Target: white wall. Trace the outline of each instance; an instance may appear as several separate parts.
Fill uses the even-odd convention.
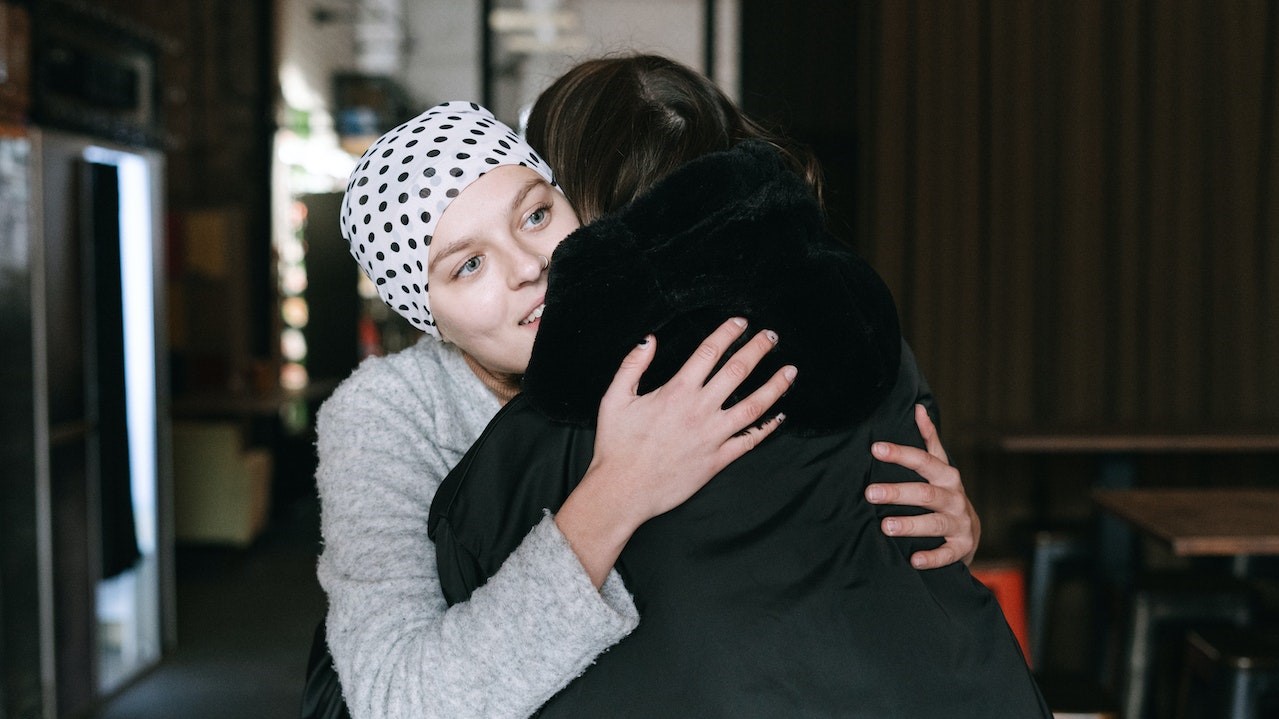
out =
[[[546,71],[534,88],[532,100],[540,89],[577,62],[604,54],[640,51],[665,55],[698,69],[703,69],[704,20],[702,0],[648,0],[644,2],[629,2],[625,0],[580,0],[569,5],[578,10],[582,19],[582,33],[591,41],[588,49],[575,55],[557,58],[548,64]]]
[[[327,112],[332,104],[332,76],[335,71],[354,69],[355,64],[354,36],[351,23],[343,20],[323,24],[313,21],[312,10],[318,5],[312,0],[281,0],[279,4],[280,22],[280,78],[285,104],[295,109],[309,112],[320,111]],[[333,7],[342,7],[341,3],[333,2]]]
[[[409,95],[411,103],[422,108],[447,99],[478,99],[481,94],[481,3],[477,0],[403,0],[401,11],[406,39],[403,66],[394,74]],[[355,42],[357,32],[355,0],[329,0],[320,4],[312,0],[281,0],[281,82],[285,103],[292,108],[318,114],[319,130],[323,133],[326,114],[332,109],[332,75],[336,72],[358,71],[363,64]],[[311,12],[318,6],[333,9],[336,17],[328,23],[316,23]]]
[[[563,53],[530,56],[524,61],[522,82],[496,86],[514,95],[493,103],[503,108],[504,114],[515,115],[513,108],[530,106],[539,93],[557,77],[579,61],[603,55],[633,52],[646,52],[665,55],[704,72],[705,10],[703,0],[648,0],[644,3],[625,0],[560,0],[560,7],[577,12],[581,20],[580,34],[586,41],[584,48]],[[716,80],[734,100],[738,94],[738,0],[718,0],[716,12]],[[509,116],[501,118],[513,123],[517,118]]]
[[[560,6],[579,14],[586,47],[563,54],[528,56],[517,92],[519,104],[529,104],[550,81],[578,61],[603,54],[636,51],[665,54],[698,69],[703,69],[704,13],[703,0],[560,0]],[[402,0],[402,16],[407,37],[404,66],[397,76],[416,108],[451,99],[480,99],[482,93],[481,38],[483,33],[480,0]],[[281,0],[281,84],[287,106],[312,113],[312,131],[322,135],[331,129],[332,73],[357,69],[360,65],[355,39],[357,0]],[[738,0],[717,0],[716,79],[732,98],[738,96]],[[315,7],[332,8],[338,15],[331,23],[317,23],[312,16]],[[498,6],[520,6],[520,0],[499,0]],[[515,97],[502,104],[514,104]]]
[[[478,0],[404,0],[410,36],[409,49],[400,79],[413,101],[422,109],[439,102],[456,99],[480,101],[482,93],[482,70],[480,65],[482,29],[481,4]]]

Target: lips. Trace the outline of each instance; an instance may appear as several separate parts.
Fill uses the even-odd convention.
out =
[[[536,307],[523,319],[518,324],[522,326],[530,324],[541,318],[545,307],[543,302]]]

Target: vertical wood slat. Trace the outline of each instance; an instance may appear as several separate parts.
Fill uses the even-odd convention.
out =
[[[1145,81],[1152,84],[1151,102],[1147,117],[1150,130],[1148,142],[1151,146],[1149,172],[1145,180],[1149,187],[1149,203],[1151,244],[1147,267],[1149,298],[1145,323],[1149,335],[1145,392],[1148,404],[1143,421],[1156,417],[1177,418],[1176,391],[1176,325],[1171,320],[1175,311],[1178,291],[1173,282],[1176,266],[1172,243],[1180,238],[1176,215],[1171,211],[1176,207],[1175,179],[1183,170],[1179,162],[1182,156],[1177,147],[1177,126],[1181,109],[1176,102],[1176,85],[1177,49],[1175,41],[1175,17],[1161,9],[1152,10],[1150,18],[1152,24],[1150,58]]]
[[[1279,421],[1274,400],[1279,394],[1279,336],[1279,135],[1275,128],[1279,123],[1279,4],[1269,2],[1264,5],[1265,21],[1261,99],[1261,131],[1256,144],[1261,165],[1258,172],[1257,189],[1258,194],[1256,227],[1254,231],[1256,265],[1260,268],[1261,308],[1259,325],[1263,343],[1261,348],[1259,370],[1262,377],[1262,391],[1258,401],[1272,419]]]
[[[861,98],[878,96],[881,83],[875,63],[881,55],[882,41],[881,34],[882,12],[872,3],[858,4],[855,25],[851,30],[849,40],[856,40],[853,56],[856,64],[854,97],[855,109],[852,140],[858,162],[853,170],[855,179],[852,188],[855,199],[851,220],[853,225],[851,239],[855,241],[865,257],[872,257],[878,254],[883,242],[876,228],[878,220],[873,195],[861,189],[872,186],[876,179],[877,151],[873,144],[879,120],[876,108],[859,102]]]
[[[955,164],[953,223],[959,241],[955,243],[959,255],[952,266],[961,269],[948,273],[954,278],[949,287],[952,295],[967,298],[964,303],[954,303],[955,314],[945,326],[945,345],[958,348],[958,368],[962,373],[958,380],[961,389],[950,415],[965,425],[971,425],[984,415],[986,390],[983,380],[981,339],[971,329],[982,321],[987,303],[982,268],[986,242],[982,235],[982,178],[981,125],[983,121],[982,93],[982,14],[979,2],[956,3],[953,24],[957,36],[952,52],[954,75],[951,81],[955,96],[954,126],[950,135]]]
[[[1163,9],[1174,17],[1171,32],[1176,120],[1173,139],[1177,161],[1172,180],[1172,204],[1166,210],[1173,221],[1172,243],[1169,248],[1173,258],[1173,275],[1167,279],[1173,288],[1171,310],[1173,314],[1173,343],[1169,349],[1173,358],[1171,386],[1182,389],[1172,393],[1172,417],[1179,422],[1200,421],[1205,378],[1201,366],[1207,338],[1201,336],[1205,306],[1209,299],[1203,291],[1202,249],[1205,239],[1201,237],[1204,194],[1202,128],[1206,112],[1203,101],[1202,73],[1198,70],[1204,61],[1203,34],[1199,25],[1199,3],[1181,3]]]
[[[992,368],[991,386],[999,401],[992,404],[987,419],[997,417],[1023,423],[1032,420],[1034,405],[1034,277],[1027,269],[1032,266],[1034,242],[1034,185],[1025,179],[1035,174],[1033,111],[1036,80],[1032,5],[1014,0],[993,0],[990,14],[992,106],[988,111],[992,114],[990,208],[991,245],[988,281],[998,290],[991,303],[1003,351],[988,353],[985,364]]]
[[[935,304],[931,286],[934,254],[939,251],[946,241],[936,217],[938,211],[930,191],[937,175],[944,173],[944,158],[938,157],[938,115],[944,111],[940,85],[937,52],[940,29],[936,15],[943,4],[923,1],[915,4],[914,15],[915,41],[919,48],[913,83],[910,87],[913,136],[906,137],[913,151],[910,158],[913,184],[908,189],[913,216],[906,219],[912,235],[906,238],[910,248],[906,270],[915,274],[904,318],[903,328],[908,338],[918,349],[921,366],[934,385],[950,386],[946,363],[929,362],[939,356],[942,350],[934,334],[936,325],[944,311]]]
[[[1059,226],[1053,240],[1058,248],[1053,269],[1061,312],[1057,327],[1045,328],[1056,341],[1056,354],[1062,362],[1055,398],[1061,423],[1077,425],[1104,414],[1104,369],[1106,331],[1104,268],[1109,260],[1104,225],[1101,86],[1101,8],[1098,0],[1090,0],[1072,4],[1060,19],[1062,73],[1060,103],[1058,110],[1061,156],[1057,193],[1063,206],[1058,216]]]
[[[1112,297],[1117,304],[1107,313],[1114,325],[1113,403],[1109,419],[1122,424],[1136,423],[1141,417],[1144,399],[1145,359],[1150,346],[1142,334],[1147,283],[1143,279],[1147,250],[1147,183],[1145,179],[1144,126],[1144,101],[1146,84],[1143,59],[1148,51],[1142,27],[1143,14],[1140,2],[1111,4],[1112,20],[1108,24],[1114,30],[1106,56],[1113,58],[1112,79],[1114,87],[1107,111],[1111,118],[1108,136],[1111,155],[1107,158],[1113,178],[1114,221],[1109,230],[1110,240],[1116,247]]]
[[[1259,362],[1261,333],[1249,331],[1250,325],[1260,316],[1260,268],[1253,266],[1249,244],[1228,241],[1234,237],[1249,237],[1255,217],[1256,176],[1263,160],[1254,148],[1233,142],[1231,138],[1260,137],[1261,108],[1228,102],[1231,97],[1262,97],[1265,22],[1256,22],[1256,7],[1227,4],[1215,8],[1216,16],[1207,19],[1213,30],[1212,60],[1221,70],[1219,77],[1205,79],[1207,107],[1217,109],[1209,115],[1220,122],[1206,136],[1211,163],[1207,170],[1207,185],[1212,188],[1212,204],[1203,217],[1212,219],[1204,227],[1207,248],[1214,256],[1209,293],[1215,300],[1215,310],[1204,332],[1209,338],[1207,372],[1216,389],[1208,394],[1206,412],[1215,421],[1226,421],[1237,412],[1255,415],[1260,392]],[[1220,341],[1227,336],[1234,341]]]
[[[873,178],[864,194],[873,199],[868,202],[873,213],[870,226],[874,241],[876,267],[894,293],[904,322],[908,304],[906,249],[907,219],[912,210],[909,200],[910,179],[906,133],[900,131],[901,124],[909,122],[911,114],[907,94],[909,85],[903,78],[910,78],[908,55],[913,43],[909,35],[908,15],[900,10],[904,4],[887,4],[880,8],[878,30],[880,53],[874,88],[876,101],[867,105],[878,110],[875,117],[876,134],[863,142],[872,148]]]
[[[926,207],[930,222],[930,235],[936,240],[916,244],[916,254],[928,280],[921,285],[920,306],[933,308],[926,320],[921,312],[916,312],[916,320],[926,327],[929,349],[945,348],[947,360],[936,367],[937,380],[953,388],[949,396],[947,414],[956,422],[962,422],[966,409],[959,406],[963,403],[962,374],[964,359],[961,346],[951,341],[949,329],[961,321],[958,312],[960,302],[946,302],[946,298],[958,298],[957,276],[963,273],[960,254],[961,228],[956,227],[957,197],[959,189],[955,133],[958,93],[956,85],[955,49],[957,42],[956,3],[932,3],[928,11],[932,21],[928,28],[931,39],[930,60],[930,84],[921,86],[935,95],[940,112],[933,113],[920,129],[921,143],[928,151],[919,158],[921,181],[919,203],[921,209]],[[939,355],[925,354],[931,358]]]
[[[1008,74],[1010,50],[1005,34],[994,35],[990,29],[1005,17],[1005,10],[999,0],[984,0],[981,22],[982,48],[981,68],[982,86],[981,94],[982,134],[978,141],[987,149],[980,192],[983,214],[980,220],[984,239],[984,249],[979,270],[988,283],[983,313],[993,333],[1007,337],[1012,336],[1014,325],[1006,298],[1010,290],[1012,272],[1008,272],[1000,236],[1007,224],[1009,203],[997,189],[1012,160],[1004,136],[1009,129],[1010,94],[1003,91],[1010,81]],[[1010,378],[1006,375],[1010,352],[982,363],[983,373],[981,380],[986,406],[982,416],[1009,412]]]
[[[1034,132],[1032,150],[1036,156],[1033,176],[1019,179],[1030,183],[1033,189],[1033,224],[1027,236],[1033,247],[1031,264],[1024,269],[1032,275],[1034,283],[1031,297],[1034,383],[1032,400],[1034,416],[1041,421],[1056,421],[1058,406],[1055,391],[1060,381],[1061,358],[1057,354],[1058,343],[1054,333],[1059,321],[1055,267],[1060,227],[1060,194],[1057,187],[1060,158],[1060,75],[1062,71],[1059,47],[1061,40],[1059,14],[1069,9],[1059,4],[1037,5],[1031,30],[1034,41],[1033,61],[1038,82],[1032,93]]]

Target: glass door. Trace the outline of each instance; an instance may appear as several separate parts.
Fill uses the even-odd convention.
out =
[[[95,360],[89,363],[90,387],[97,415],[98,556],[101,572],[95,586],[96,662],[98,692],[107,693],[159,658],[161,648],[157,543],[157,393],[154,265],[155,255],[152,197],[155,178],[145,155],[90,145],[82,153],[82,208],[88,211],[86,253],[93,261],[93,305],[87,314],[95,328]]]

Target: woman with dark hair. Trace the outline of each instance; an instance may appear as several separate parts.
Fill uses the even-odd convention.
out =
[[[657,339],[634,386],[640,397],[687,374],[679,364],[721,316],[736,315],[783,338],[729,398],[729,408],[752,404],[749,393],[786,365],[802,372],[765,416],[786,416],[785,424],[678,506],[633,528],[613,566],[634,598],[640,620],[636,628],[540,709],[539,716],[675,716],[1048,717],[1047,709],[994,597],[958,564],[923,573],[911,569],[910,556],[938,548],[937,540],[890,539],[875,530],[884,517],[862,497],[869,484],[926,488],[910,471],[872,461],[869,449],[882,441],[921,447],[915,408],[932,397],[901,338],[892,297],[871,268],[828,236],[815,194],[815,166],[744,118],[705,78],[666,59],[642,56],[589,62],[572,70],[546,91],[530,117],[528,140],[546,156],[587,176],[564,175],[563,190],[589,223],[566,238],[553,254],[542,321],[519,395],[506,405],[438,490],[429,519],[442,589],[450,604],[465,602],[502,566],[526,528],[563,506],[583,476],[609,464],[592,453],[594,431],[610,425],[596,410],[611,391],[611,369],[641,335]]]
[[[823,204],[823,180],[820,165],[807,149],[746,116],[709,78],[669,58],[651,54],[591,59],[574,66],[540,94],[529,115],[524,137],[558,173],[560,187],[584,224],[592,222],[605,212],[620,208],[686,162],[709,153],[727,150],[743,141],[754,140],[773,146],[786,167],[807,182],[820,208]],[[959,473],[951,467],[927,413],[919,412],[919,428],[929,445],[927,453],[889,443],[875,446],[880,459],[903,463],[926,479],[926,483],[872,484],[867,487],[867,501],[878,504],[900,504],[932,510],[923,516],[888,516],[883,523],[888,535],[946,538],[939,548],[918,551],[911,560],[918,569],[942,567],[957,561],[972,562],[980,532],[980,520],[965,496]],[[922,392],[933,402],[925,381]]]

